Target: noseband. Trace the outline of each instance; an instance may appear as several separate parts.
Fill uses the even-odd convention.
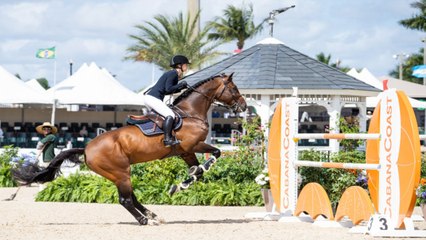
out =
[[[234,111],[237,111],[239,108],[238,99],[235,99],[235,97],[231,92],[232,99],[234,103],[230,106],[227,106]],[[220,99],[223,94],[228,87],[229,90],[228,84],[231,82],[227,81],[227,83],[222,77],[223,85],[224,86],[221,93],[217,99]]]

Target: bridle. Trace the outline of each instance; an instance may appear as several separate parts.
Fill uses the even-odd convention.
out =
[[[203,96],[208,99],[209,103],[213,103],[214,105],[232,109],[233,111],[237,111],[239,108],[238,104],[238,100],[232,93],[232,99],[234,103],[230,106],[225,105],[221,103],[215,101],[215,99],[220,99],[224,93],[226,89],[229,89],[228,84],[230,84],[232,82],[225,80],[225,78],[223,74],[222,77],[223,87],[221,92],[218,97],[215,98],[215,94],[210,97],[194,88],[192,86],[188,86],[188,88],[192,89],[193,91]]]

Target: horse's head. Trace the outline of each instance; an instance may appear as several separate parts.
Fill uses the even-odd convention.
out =
[[[215,100],[224,104],[229,107],[233,110],[237,112],[242,112],[246,110],[247,105],[244,99],[241,95],[237,87],[232,80],[233,72],[232,74],[228,76],[224,75],[219,76],[216,78],[221,78],[221,86],[217,88],[217,90],[215,93],[214,98]]]

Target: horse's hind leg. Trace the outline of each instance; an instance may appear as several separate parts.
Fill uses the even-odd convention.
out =
[[[132,193],[132,198],[134,206],[145,216],[150,219],[158,222],[159,223],[164,221],[160,219],[159,219],[157,215],[142,205],[137,199],[134,193]]]
[[[147,225],[148,223],[148,218],[141,214],[136,207],[138,203],[140,206],[140,203],[134,201],[133,194],[133,190],[130,183],[129,179],[128,182],[121,184],[117,185],[119,196],[119,200],[120,204],[128,210],[136,219],[141,225]]]

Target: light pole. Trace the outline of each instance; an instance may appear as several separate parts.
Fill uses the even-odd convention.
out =
[[[73,60],[71,59],[70,58],[69,63],[70,67],[69,68],[70,72],[69,74],[71,77],[73,73],[72,68],[73,64]]]
[[[423,64],[426,65],[426,38],[422,38],[421,41],[425,43],[423,54]],[[423,85],[426,85],[426,79],[424,76],[423,79]]]
[[[426,38],[422,38],[421,41],[425,43],[423,54],[423,64],[426,65]],[[426,131],[426,110],[425,108],[424,115],[424,126],[423,135]],[[426,79],[424,76],[423,79],[423,85],[426,85]],[[426,146],[426,141],[424,141],[424,146]]]
[[[402,66],[405,59],[409,57],[409,55],[404,53],[399,53],[401,54],[397,54],[393,55],[393,58],[397,59],[399,62],[399,79],[402,80],[403,70]]]
[[[276,9],[271,11],[268,20],[268,22],[270,26],[270,36],[273,37],[273,27],[275,20],[275,16],[290,9],[295,7],[295,5],[292,5],[292,6],[284,8]]]

